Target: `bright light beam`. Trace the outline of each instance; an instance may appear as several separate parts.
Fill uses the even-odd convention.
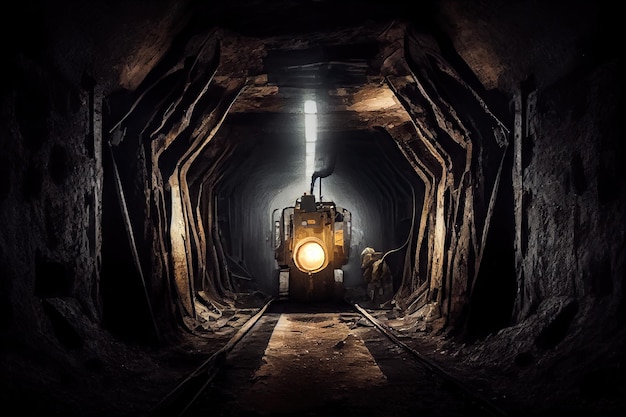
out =
[[[305,156],[305,173],[307,180],[310,180],[314,172],[315,158],[315,143],[317,139],[317,106],[315,100],[307,100],[304,102],[305,124],[305,143],[306,147]]]

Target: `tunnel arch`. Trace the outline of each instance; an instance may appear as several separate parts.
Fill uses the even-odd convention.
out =
[[[259,206],[258,201],[278,189],[284,191],[284,199],[295,201],[298,181],[267,185],[256,179],[258,186],[248,186],[263,165],[256,153],[268,152],[265,159],[280,150],[271,141],[282,135],[286,143],[302,136],[301,115],[288,107],[248,113],[245,106],[262,92],[258,77],[225,77],[221,75],[232,62],[224,59],[227,47],[240,46],[225,40],[229,35],[213,30],[201,41],[190,42],[187,56],[173,52],[172,68],[146,78],[154,83],[140,88],[128,113],[110,128],[110,145],[126,140],[130,125],[145,144],[147,167],[146,178],[156,203],[149,206],[158,210],[154,227],[157,232],[142,245],[153,247],[152,268],[173,282],[174,316],[195,318],[201,303],[217,310],[232,301],[239,285],[232,282],[233,267],[257,283],[245,282],[247,288],[271,294],[275,293],[275,266],[267,248],[257,254],[254,249],[267,245],[271,231],[271,215],[275,202],[261,202],[262,216],[241,216],[242,207]],[[385,164],[404,167],[382,176],[372,170],[362,173],[382,197],[375,202],[373,213],[388,213],[390,223],[378,230],[375,222],[362,222],[358,214],[372,209],[353,208],[353,255],[345,269],[348,285],[359,285],[360,269],[356,257],[366,243],[389,250],[407,243],[405,250],[390,253],[388,260],[393,271],[394,302],[411,313],[435,305],[440,315],[454,322],[471,299],[471,289],[480,277],[477,272],[489,227],[489,219],[502,167],[498,158],[485,159],[488,154],[497,155],[507,143],[508,128],[490,110],[480,93],[463,81],[430,36],[409,32],[402,23],[378,40],[385,43],[403,41],[404,65],[379,68],[385,79],[378,90],[387,92],[386,106],[397,106],[389,114],[401,121],[385,121],[381,114],[359,116],[355,110],[322,114],[320,129],[331,138],[354,135],[350,130],[336,130],[343,120],[361,135],[387,135],[404,162]],[[405,208],[403,226],[399,227],[398,212],[410,200],[407,185],[397,185],[408,175],[416,177],[408,183],[418,184],[416,222],[408,225]],[[317,92],[298,96],[298,88],[290,87],[286,102],[298,109],[297,99],[317,95],[322,101],[321,109],[329,109],[347,90],[335,95]],[[332,194],[343,171],[339,168],[323,180],[325,197],[339,200],[353,191]],[[263,130],[262,125],[273,119],[290,133]],[[299,150],[290,147],[274,165],[288,163]],[[166,86],[180,85],[185,80],[182,97],[173,97]],[[255,246],[238,236],[243,233],[256,239]],[[377,90],[354,90],[365,98]],[[301,191],[308,190],[309,179],[302,178]],[[369,117],[380,121],[372,131],[370,127]],[[358,154],[356,145],[345,153]],[[373,240],[362,233],[369,227]],[[157,297],[167,297],[168,291],[162,290]],[[361,164],[381,164],[363,159]],[[262,222],[267,223],[257,230],[253,227]]]

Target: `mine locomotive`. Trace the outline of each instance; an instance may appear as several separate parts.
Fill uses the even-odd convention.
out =
[[[342,266],[348,263],[351,231],[351,213],[347,209],[336,206],[334,202],[316,201],[315,194],[304,194],[297,199],[294,206],[283,208],[279,219],[275,219],[275,258],[279,267],[279,298],[300,301],[337,301],[342,299],[344,291]]]

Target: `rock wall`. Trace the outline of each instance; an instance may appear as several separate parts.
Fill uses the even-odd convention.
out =
[[[99,320],[100,227],[102,202],[102,177],[101,154],[98,144],[100,140],[100,120],[97,90],[91,85],[76,85],[69,83],[40,61],[21,54],[10,62],[19,74],[13,86],[2,93],[2,136],[0,158],[3,169],[0,203],[0,268],[2,279],[3,330],[9,339],[14,336],[23,342],[25,334],[35,338],[27,342],[36,346],[41,343],[57,345],[67,342],[58,331],[64,320],[53,306],[56,299],[74,299],[82,314],[93,320]]]
[[[522,218],[518,273],[520,288],[517,303],[517,313],[519,320],[531,313],[547,298],[565,296],[592,301],[612,316],[624,309],[624,285],[625,191],[623,164],[626,156],[617,124],[622,106],[620,96],[622,89],[618,66],[614,63],[604,63],[583,74],[576,74],[537,93],[536,106],[532,106],[526,119],[530,127],[521,149],[524,160],[520,211]]]
[[[619,120],[623,104],[623,82],[619,75],[623,68],[623,52],[608,47],[618,25],[610,8],[583,1],[564,4],[482,2],[469,8],[464,2],[446,1],[441,8],[442,26],[459,54],[486,88],[500,91],[510,98],[510,108],[515,118],[513,176],[517,291],[512,322],[521,322],[564,297],[573,300],[578,314],[569,314],[565,328],[574,321],[611,333],[617,324],[624,318],[624,234],[626,193],[623,168],[626,156]],[[556,309],[547,326],[561,316],[562,309]]]

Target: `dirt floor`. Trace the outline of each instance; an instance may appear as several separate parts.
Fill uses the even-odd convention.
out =
[[[441,382],[430,371],[411,359],[409,354],[393,344],[358,314],[353,312],[323,312],[270,313],[246,338],[246,343],[231,352],[224,374],[217,376],[210,388],[212,392],[200,401],[199,405],[189,411],[189,417],[210,415],[222,417],[247,416],[294,416],[320,417],[343,416],[414,416],[416,412],[432,416],[465,416],[468,411],[466,401],[443,388]]]
[[[236,309],[223,312],[220,318],[189,332],[182,332],[176,341],[161,347],[130,346],[122,345],[106,334],[95,334],[89,346],[76,353],[74,363],[63,363],[44,353],[6,345],[0,363],[3,374],[2,402],[15,410],[14,415],[71,417],[148,416],[151,409],[183,378],[224,344],[257,309]],[[401,340],[438,366],[448,371],[512,416],[626,416],[626,378],[624,370],[624,351],[604,346],[600,338],[578,345],[567,345],[544,351],[518,348],[524,343],[523,334],[517,339],[510,334],[519,329],[509,328],[477,344],[463,344],[446,335],[436,320],[426,323],[423,318],[398,315],[393,309],[367,310],[401,334]],[[296,330],[312,334],[319,343],[309,343],[293,337],[293,321],[283,317],[278,323],[275,340],[267,346],[265,362],[257,369],[254,377],[259,383],[240,399],[242,404],[253,403],[265,394],[263,382],[280,367],[290,369],[290,362],[331,371],[341,363],[342,369],[354,369],[358,372],[332,373],[336,385],[348,381],[353,384],[376,385],[383,377],[355,332],[354,323],[332,320],[319,328],[319,323],[307,323],[316,329]],[[306,364],[312,349],[331,350],[331,359],[322,363]],[[324,391],[325,383],[320,381],[317,390],[307,390],[308,397],[334,395]],[[279,407],[303,400],[293,395]],[[290,387],[275,385],[271,388],[279,391]],[[297,374],[295,378],[308,378],[306,374]]]

